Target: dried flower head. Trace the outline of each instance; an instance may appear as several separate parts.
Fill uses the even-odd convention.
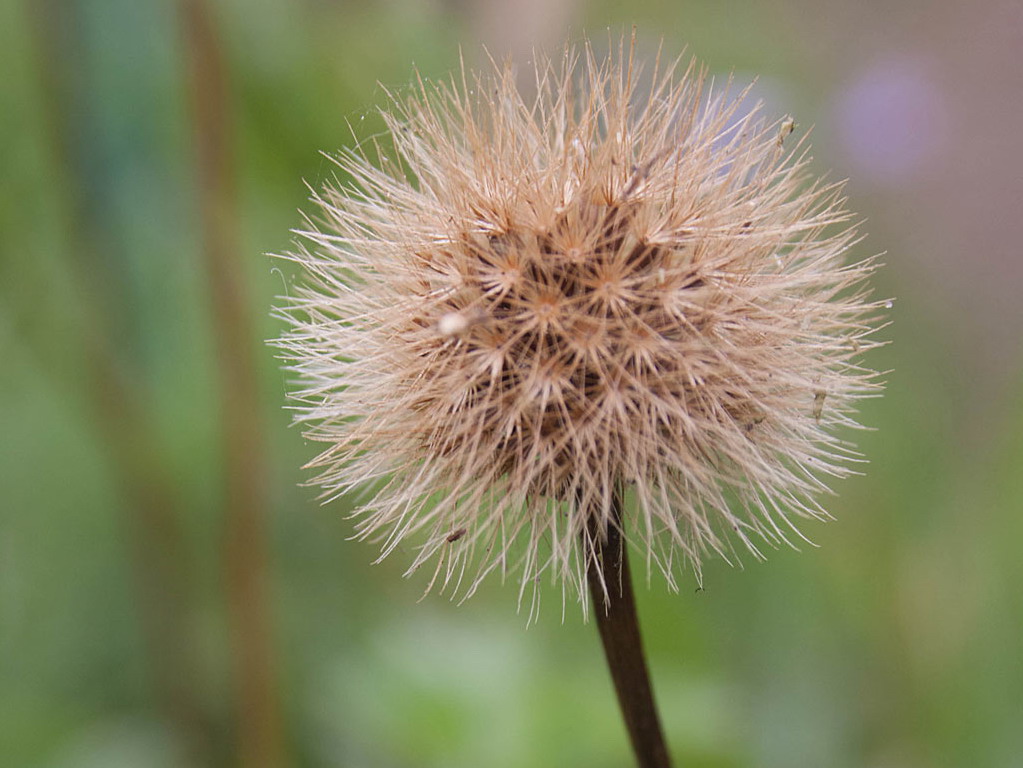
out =
[[[305,283],[282,312],[292,327],[279,343],[301,380],[297,417],[326,449],[311,462],[328,499],[362,487],[371,498],[356,510],[358,537],[380,540],[384,557],[404,543],[415,551],[409,573],[431,561],[435,582],[471,595],[487,572],[518,570],[525,591],[547,569],[582,596],[598,523],[616,525],[611,500],[624,489],[627,511],[621,523],[626,540],[673,580],[673,567],[685,559],[696,571],[709,549],[727,556],[735,539],[757,554],[757,542],[789,541],[793,517],[827,517],[813,497],[826,489],[823,478],[847,475],[854,450],[832,432],[853,425],[853,401],[876,390],[875,374],[855,362],[869,346],[876,308],[862,285],[874,263],[842,264],[855,235],[838,185],[808,179],[805,147],[787,138],[795,126],[789,118],[768,124],[726,91],[716,92],[695,67],[659,66],[643,79],[627,50],[600,61],[588,46],[557,61],[538,59],[535,98],[523,98],[508,67],[436,84],[421,81],[384,111],[388,132],[335,158],[349,180],[315,195],[320,218],[299,234],[305,243],[289,256],[304,268]]]

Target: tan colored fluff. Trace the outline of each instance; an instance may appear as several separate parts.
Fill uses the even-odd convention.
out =
[[[470,595],[488,572],[514,572],[530,593],[544,570],[583,597],[590,519],[609,520],[612,493],[626,489],[625,539],[673,583],[674,566],[685,559],[696,571],[709,549],[727,555],[733,539],[753,550],[798,535],[791,519],[827,517],[813,497],[856,456],[835,428],[854,426],[853,401],[876,390],[875,375],[855,362],[870,342],[877,302],[869,302],[861,283],[875,266],[868,260],[845,267],[843,256],[855,238],[838,186],[807,179],[805,150],[789,148],[790,119],[770,124],[736,109],[737,98],[708,87],[701,72],[657,67],[643,80],[628,51],[599,61],[589,48],[536,64],[537,97],[524,101],[508,68],[438,84],[421,82],[384,112],[390,133],[335,158],[349,183],[328,186],[315,197],[320,213],[291,257],[304,269],[304,284],[282,312],[292,327],[279,343],[299,378],[298,419],[325,450],[310,463],[328,499],[361,488],[370,499],[355,510],[358,537],[380,541],[383,557],[398,549],[411,559],[409,574],[429,563],[430,581]]]

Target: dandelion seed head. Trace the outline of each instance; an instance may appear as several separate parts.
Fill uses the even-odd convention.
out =
[[[389,146],[374,139],[335,158],[349,185],[327,186],[314,198],[319,212],[290,256],[304,268],[304,282],[281,312],[291,327],[279,343],[299,381],[293,395],[308,437],[324,445],[312,463],[326,498],[365,488],[370,498],[354,511],[358,537],[378,541],[384,557],[400,546],[411,554],[410,573],[428,565],[429,584],[470,595],[489,572],[513,573],[528,593],[544,571],[580,597],[585,593],[585,564],[596,544],[586,534],[591,522],[609,523],[613,494],[626,492],[625,539],[673,580],[682,561],[698,572],[708,552],[731,558],[735,541],[755,553],[796,536],[796,519],[828,517],[816,500],[830,477],[844,477],[857,454],[839,433],[855,425],[854,404],[880,387],[858,358],[872,347],[878,309],[865,286],[875,261],[846,262],[847,250],[857,238],[839,185],[813,180],[791,116],[775,122],[735,110],[743,95],[710,88],[697,66],[656,68],[644,79],[629,53],[600,60],[586,47],[554,60],[536,59],[536,98],[524,99],[507,67],[432,84],[421,80],[385,110]]]

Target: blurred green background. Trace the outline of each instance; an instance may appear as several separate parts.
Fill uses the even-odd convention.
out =
[[[514,584],[492,583],[463,607],[435,594],[418,603],[424,579],[401,580],[403,556],[373,567],[374,549],[350,541],[345,504],[318,506],[298,467],[313,454],[284,412],[284,376],[265,341],[281,332],[268,310],[292,279],[288,266],[265,255],[287,250],[309,192],[333,173],[319,153],[350,142],[349,122],[370,132],[387,88],[408,83],[414,65],[428,76],[442,76],[482,48],[527,59],[530,46],[637,27],[641,52],[689,50],[715,73],[752,79],[772,118],[792,112],[803,130],[812,124],[817,168],[850,179],[851,207],[868,218],[858,256],[888,250],[878,292],[896,297],[889,346],[872,357],[875,368],[891,368],[886,396],[864,406],[866,475],[841,483],[829,507],[839,521],[803,529],[820,547],[776,552],[739,570],[714,560],[705,567],[705,591],[670,594],[657,578],[638,596],[654,677],[672,750],[681,766],[840,767],[1020,766],[1023,762],[1023,556],[1023,309],[1023,262],[1018,235],[1023,183],[1018,127],[1023,119],[1023,7],[1017,2],[916,2],[580,0],[330,2],[326,0],[3,0],[0,20],[0,765],[18,767],[338,766],[342,768],[626,766],[631,759],[594,629],[570,607],[562,623],[559,591],[548,587],[539,624],[527,629]]]

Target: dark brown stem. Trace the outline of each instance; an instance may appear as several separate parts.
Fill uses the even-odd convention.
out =
[[[616,491],[612,504],[612,519],[606,525],[593,520],[588,533],[594,544],[594,557],[588,562],[587,577],[599,632],[625,724],[640,768],[670,768],[671,764],[656,706],[642,644],[625,546],[621,533],[622,500],[620,491]]]

